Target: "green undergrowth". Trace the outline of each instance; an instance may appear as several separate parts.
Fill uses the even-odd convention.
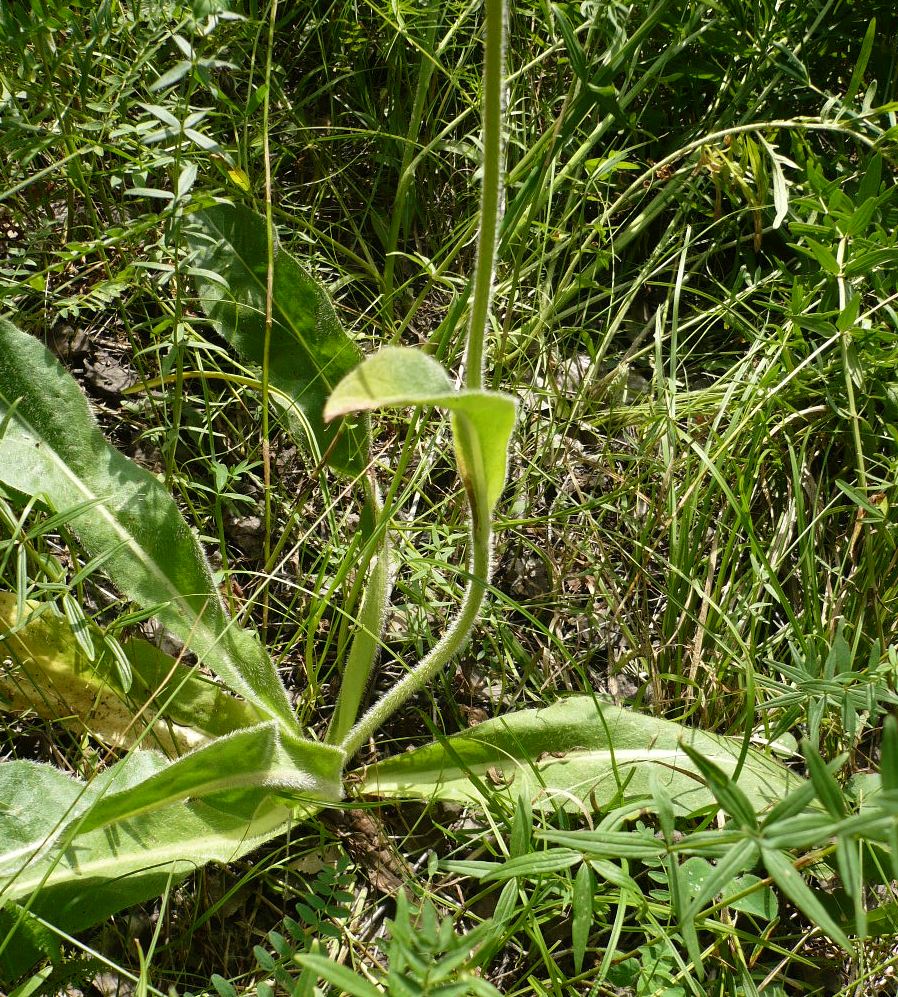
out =
[[[762,995],[887,993],[898,926],[891,773],[882,761],[884,720],[898,702],[898,561],[895,482],[898,471],[898,109],[895,11],[876,1],[519,3],[508,12],[504,113],[505,189],[484,386],[519,400],[507,482],[494,512],[493,576],[471,643],[358,750],[347,801],[327,806],[236,861],[160,883],[154,899],[74,935],[56,933],[43,916],[0,909],[0,946],[20,918],[47,959],[11,993],[112,992],[219,994],[417,994]],[[258,630],[285,690],[215,735],[286,712],[318,741],[327,737],[377,543],[377,508],[388,510],[392,598],[375,641],[378,663],[363,706],[387,692],[444,637],[470,574],[466,495],[452,456],[452,426],[440,413],[388,411],[372,421],[370,461],[352,436],[317,426],[311,454],[303,421],[275,389],[301,366],[274,348],[271,380],[209,302],[235,276],[212,254],[196,263],[218,211],[241,220],[270,213],[280,244],[327,293],[355,351],[329,383],[384,346],[416,347],[454,372],[463,369],[481,193],[482,5],[437,0],[258,4],[36,0],[0,6],[0,289],[2,314],[48,346],[84,390],[106,438],[169,491],[206,552],[228,617]],[[579,695],[729,740],[742,769],[750,748],[811,789],[775,815],[698,760],[689,777],[708,799],[687,813],[646,780],[644,808],[626,803],[630,774],[617,775],[618,795],[541,798],[538,786],[569,761],[533,756],[516,781],[500,763],[471,768],[465,730]],[[73,524],[76,516],[6,485],[0,502],[3,653],[9,655],[24,605],[54,606],[92,662],[101,638],[116,682],[128,683],[128,642],[146,640],[177,656],[149,604],[110,581]],[[87,781],[110,769],[133,742],[74,709],[81,687],[42,694],[76,722],[62,723],[18,700],[3,683],[2,762],[40,760]],[[354,783],[392,777],[388,759],[431,740],[456,767],[458,790],[411,803],[352,797]],[[354,488],[366,479],[379,497],[360,506]],[[418,785],[428,785],[427,754],[418,754]]]

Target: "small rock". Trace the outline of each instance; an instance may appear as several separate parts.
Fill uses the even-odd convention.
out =
[[[225,528],[230,539],[249,557],[259,556],[264,551],[264,525],[261,517],[257,515],[238,515],[231,513],[225,515]]]
[[[636,698],[641,687],[634,680],[633,676],[624,673],[619,674],[608,675],[607,684],[608,691],[616,705],[621,705]]]
[[[135,983],[112,972],[104,972],[96,975],[92,982],[93,987],[104,997],[133,997],[135,990]]]
[[[48,347],[62,360],[71,365],[83,359],[90,351],[90,343],[89,338],[83,330],[77,330],[68,324],[63,324],[51,331],[48,337]]]
[[[134,377],[118,361],[109,356],[100,356],[93,362],[85,361],[85,381],[99,392],[111,398],[119,398],[124,391],[134,383]]]
[[[552,591],[552,582],[547,564],[543,558],[531,553],[523,553],[512,556],[501,572],[501,580],[508,594],[521,601],[533,600],[549,595]]]

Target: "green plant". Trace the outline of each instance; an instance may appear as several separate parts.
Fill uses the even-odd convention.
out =
[[[404,891],[397,893],[396,915],[388,924],[390,938],[384,949],[388,965],[379,982],[383,990],[320,955],[312,953],[297,956],[295,961],[311,972],[313,979],[318,977],[356,997],[371,997],[382,992],[396,996],[413,993],[426,997],[475,997],[498,997],[499,991],[477,973],[478,957],[488,938],[493,926],[487,921],[470,931],[457,934],[451,918],[440,918],[432,903],[426,901],[418,912],[412,911]]]
[[[395,916],[387,922],[388,941],[378,940],[387,964],[374,983],[324,955],[319,939],[310,940],[292,918],[285,923],[286,936],[279,931],[269,931],[267,947],[257,946],[255,952],[258,968],[267,978],[256,987],[257,997],[267,997],[282,992],[298,997],[312,997],[318,978],[354,997],[368,997],[383,993],[399,997],[412,993],[425,997],[479,996],[494,997],[500,993],[479,974],[481,955],[493,926],[488,920],[469,932],[455,933],[452,917],[441,918],[429,900],[418,910],[413,910],[404,891],[397,893]],[[216,976],[212,982],[220,997],[236,997],[238,990],[227,980]]]
[[[352,884],[347,860],[342,858],[333,866],[325,866],[309,883],[308,891],[302,901],[296,904],[297,919],[287,916],[278,926],[267,933],[266,945],[254,945],[254,953],[258,969],[266,978],[256,986],[257,997],[268,997],[278,990],[297,997],[312,993],[311,971],[302,972],[297,963],[297,955],[310,951],[318,952],[323,944],[341,940],[342,925],[355,898],[349,890]],[[210,981],[221,997],[233,997],[238,992],[232,983],[215,973]]]
[[[364,742],[466,644],[490,580],[493,509],[503,488],[515,406],[508,396],[482,389],[485,335],[492,292],[501,190],[502,3],[488,3],[484,101],[483,204],[468,326],[465,387],[457,391],[441,365],[423,353],[390,347],[357,366],[358,353],[339,325],[325,292],[286,252],[274,250],[265,221],[241,208],[218,203],[186,218],[200,300],[216,328],[244,358],[262,368],[263,396],[285,411],[288,425],[300,425],[316,459],[363,482],[368,504],[368,584],[359,608],[360,629],[347,655],[342,691],[325,742],[311,740],[298,725],[278,675],[259,640],[225,613],[199,544],[160,482],[104,443],[78,387],[39,343],[4,320],[0,326],[4,412],[0,474],[6,487],[62,516],[91,559],[87,570],[101,570],[140,611],[154,615],[241,700],[231,700],[189,668],[136,640],[123,645],[80,618],[66,626],[46,603],[32,604],[20,593],[6,607],[7,640],[23,672],[12,684],[24,698],[43,684],[38,673],[80,683],[88,728],[97,701],[150,694],[139,711],[140,727],[117,720],[122,743],[192,750],[178,757],[136,749],[83,784],[27,760],[0,766],[4,798],[15,802],[0,818],[8,845],[2,859],[7,933],[0,950],[12,972],[26,967],[41,946],[30,949],[21,939],[46,920],[70,932],[155,892],[201,862],[236,858],[320,805],[340,802],[344,767]],[[430,653],[360,718],[357,712],[377,648],[389,589],[388,519],[367,466],[367,410],[411,406],[439,406],[451,411],[457,459],[470,510],[470,580],[458,614]],[[545,786],[550,807],[554,787],[594,801],[645,795],[638,777],[630,791],[633,760],[679,757],[679,728],[663,733],[651,724],[643,736],[667,744],[632,753],[617,727],[627,719],[591,700],[573,701],[543,713],[530,711],[471,736],[462,735],[378,768],[363,785],[378,793],[458,795],[460,783],[500,770],[505,780]],[[730,755],[731,769],[762,765],[772,782],[789,782],[784,769],[711,739],[705,749]],[[584,774],[596,759],[565,767],[593,741],[608,764],[607,780]],[[684,813],[708,800],[692,785],[673,789]],[[564,759],[544,764],[551,752],[565,752]]]
[[[458,861],[465,903],[501,901],[494,952],[536,993],[612,985],[751,993],[777,965],[803,959],[796,919],[752,920],[734,890],[758,892],[764,865],[738,876],[693,918],[709,979],[694,972],[688,912],[703,866],[730,846],[750,854],[751,840],[710,835],[716,801],[680,739],[728,770],[759,812],[803,783],[749,748],[762,743],[797,763],[801,735],[827,758],[850,757],[836,776],[850,817],[872,786],[849,777],[874,766],[883,711],[894,704],[894,326],[894,137],[888,28],[827,0],[822,7],[658,2],[541,6],[523,1],[512,13],[514,71],[508,84],[509,206],[501,230],[491,381],[523,390],[507,519],[498,516],[495,577],[477,636],[427,699],[436,731],[464,728],[467,719],[602,686],[653,715],[645,718],[588,695],[502,719],[351,773],[352,791],[437,801],[422,821],[449,824],[459,802],[478,807],[437,849]],[[19,717],[6,726],[5,751],[25,760],[40,737],[84,785],[134,745],[170,759],[256,726],[270,759],[253,770],[245,737],[215,754],[250,784],[280,760],[283,777],[300,761],[281,731],[338,743],[352,731],[377,649],[394,652],[379,673],[383,690],[441,638],[459,571],[447,564],[469,525],[442,454],[445,437],[413,419],[394,473],[383,469],[395,421],[380,423],[372,468],[363,414],[324,424],[325,395],[292,376],[311,356],[295,338],[314,307],[325,339],[346,353],[329,373],[348,373],[359,358],[314,282],[275,244],[272,217],[289,227],[364,338],[427,342],[425,353],[455,365],[477,212],[467,175],[480,161],[474,129],[478,4],[269,4],[264,20],[205,22],[212,4],[161,3],[153,26],[140,22],[144,4],[97,3],[89,18],[74,4],[40,1],[45,20],[1,12],[3,221],[16,225],[1,289],[20,326],[57,335],[66,316],[100,340],[128,338],[140,388],[123,403],[117,440],[136,428],[160,452],[148,458],[222,563],[202,581],[212,606],[222,586],[239,658],[248,650],[237,631],[253,618],[286,686],[299,726],[213,681],[215,646],[193,665],[187,605],[188,652],[177,661],[128,636],[160,603],[140,604],[78,535],[91,508],[8,490],[3,504],[4,654],[0,692]],[[101,880],[61,893],[64,864],[110,834],[161,827],[146,814],[77,836],[47,880],[5,913],[0,943],[61,953],[59,927],[87,923],[80,909],[127,902]],[[863,857],[860,876],[816,860],[797,837],[781,849],[848,935],[872,879],[889,880],[885,815],[872,840],[842,835]],[[227,835],[274,835],[301,817],[305,834],[326,823],[275,785],[270,825],[218,796],[163,805],[169,828],[180,811],[225,810],[217,856],[240,854]],[[549,831],[577,827],[580,815],[619,833],[617,858],[578,849],[544,857],[532,820]],[[265,493],[257,561],[228,548],[227,518]],[[674,849],[628,860],[644,833],[672,839],[676,833],[710,832],[684,861]],[[523,549],[555,577],[534,595],[509,585],[509,565]],[[306,441],[313,472],[280,478],[273,465],[284,437]],[[478,849],[501,861],[512,809],[507,853],[532,871],[503,881],[494,867],[474,886]],[[400,744],[423,711],[393,714],[381,743]],[[810,801],[823,851],[840,822]],[[438,396],[449,384],[426,360],[419,371]],[[886,903],[867,919],[880,932],[895,920]],[[378,400],[350,380],[349,399],[367,408]],[[190,777],[198,794],[217,783],[197,765]],[[631,957],[646,965],[635,977],[614,973]],[[394,828],[419,809],[385,808]],[[272,887],[264,858],[245,873]],[[267,215],[210,200],[223,192]],[[670,808],[646,776],[664,774]],[[358,528],[348,508],[350,494],[363,496]],[[392,601],[391,631],[381,636],[386,602]],[[31,723],[29,710],[68,725]],[[313,509],[307,539],[295,526]],[[236,480],[243,459],[259,472]],[[852,938],[860,978],[864,946]]]

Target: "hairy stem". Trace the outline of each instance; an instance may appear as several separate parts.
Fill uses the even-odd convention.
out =
[[[428,654],[366,713],[340,744],[348,758],[355,754],[359,749],[391,715],[398,711],[405,702],[424,688],[467,643],[483,602],[489,576],[491,536],[489,520],[484,518],[482,527],[472,530],[472,550],[470,562],[471,579],[466,590],[460,611],[441,639]]]
[[[492,296],[502,197],[502,148],[504,33],[504,0],[485,0],[486,30],[483,84],[483,171],[480,218],[472,301],[468,325],[465,380],[467,388],[478,389],[483,385],[484,346]]]
[[[269,381],[270,353],[273,319],[274,243],[272,208],[272,186],[269,137],[269,119],[272,59],[278,4],[278,0],[273,0],[269,14],[269,26],[265,70],[265,93],[263,103],[263,120],[262,125],[265,186],[265,207],[267,242],[267,261],[262,374],[262,417],[261,440],[264,494],[264,560],[267,565],[271,554],[272,501],[269,414]],[[267,584],[262,595],[262,633],[267,631],[269,604]]]
[[[465,379],[467,389],[482,388],[485,338],[492,295],[502,196],[502,113],[505,0],[485,0],[486,26],[483,106],[483,135],[484,159],[480,222],[468,335]],[[481,608],[490,577],[492,533],[489,502],[474,482],[465,481],[471,513],[469,573],[470,577],[459,612],[435,647],[387,693],[369,709],[340,743],[348,757],[352,756],[390,716],[399,710],[406,701],[424,688],[467,643]],[[465,437],[470,435],[470,427],[462,415],[455,420],[455,432]],[[464,449],[479,448],[479,443],[468,439]]]

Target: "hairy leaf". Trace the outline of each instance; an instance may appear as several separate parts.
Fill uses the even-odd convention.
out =
[[[338,381],[358,363],[361,354],[341,326],[327,291],[288,252],[276,247],[273,270],[272,321],[269,357],[269,381],[294,402],[284,411],[289,424],[311,443],[316,460],[325,455],[330,466],[354,477],[362,473],[368,461],[368,423],[363,419],[350,426],[326,426],[322,414],[325,401]],[[268,261],[266,219],[244,207],[222,203],[192,215],[186,236],[194,254],[194,276],[200,303],[220,335],[247,360],[259,366],[263,365]]]
[[[681,745],[684,741],[730,775],[737,768],[741,743],[581,696],[565,699],[545,709],[526,710],[482,723],[471,729],[368,767],[360,788],[364,794],[393,798],[428,798],[484,804],[487,794],[529,795],[539,809],[604,809],[618,803],[640,800],[640,806],[652,808],[651,775],[665,788],[677,813],[686,815],[716,803]],[[766,810],[802,780],[759,751],[750,750],[737,784],[758,812]]]
[[[208,861],[229,862],[286,829],[293,816],[306,816],[319,802],[340,800],[343,753],[336,747],[286,737],[275,720],[220,738],[173,762],[153,751],[136,751],[84,784],[50,766],[22,761],[0,763],[0,905],[21,900],[28,917],[36,914],[67,931],[78,931],[127,906],[155,895]],[[35,947],[23,935],[19,950],[35,953]],[[6,919],[8,929],[21,917],[13,907]]]
[[[144,608],[153,607],[161,622],[182,640],[236,692],[295,729],[293,712],[272,662],[254,634],[238,627],[226,614],[201,547],[166,490],[155,477],[106,443],[76,382],[38,341],[0,318],[0,420],[9,417],[0,444],[0,481],[31,496],[44,496],[57,511],[92,503],[71,520],[71,526],[91,556],[102,559],[104,571],[125,595]]]
[[[0,983],[7,983],[19,977],[43,958],[57,963],[63,956],[59,937],[25,908],[17,904],[11,903],[0,907],[0,945],[14,933],[14,944],[8,944],[0,954]]]
[[[445,370],[436,360],[417,350],[397,347],[387,347],[366,360],[343,379],[333,392],[325,408],[325,418],[329,420],[349,413],[416,405],[434,405],[452,410],[457,454],[463,479],[482,494],[483,514],[488,514],[500,496],[506,477],[508,445],[515,420],[516,403],[513,398],[502,393],[479,390],[455,390]]]
[[[258,790],[171,806],[73,837],[77,819],[90,810],[110,784],[135,785],[168,765],[162,755],[138,751],[86,785],[49,766],[20,760],[1,764],[0,772],[0,903],[21,902],[30,912],[71,933],[99,922],[118,910],[162,893],[170,882],[176,882],[206,862],[232,862],[288,828],[294,811]]]
[[[168,764],[138,784],[129,784],[119,790],[114,780],[106,793],[79,822],[79,832],[83,832],[152,811],[189,797],[194,800],[218,793],[247,789],[261,789],[299,798],[338,801],[342,795],[341,776],[344,754],[339,748],[310,741],[283,737],[277,722],[270,721],[255,727],[241,730],[217,739]]]

